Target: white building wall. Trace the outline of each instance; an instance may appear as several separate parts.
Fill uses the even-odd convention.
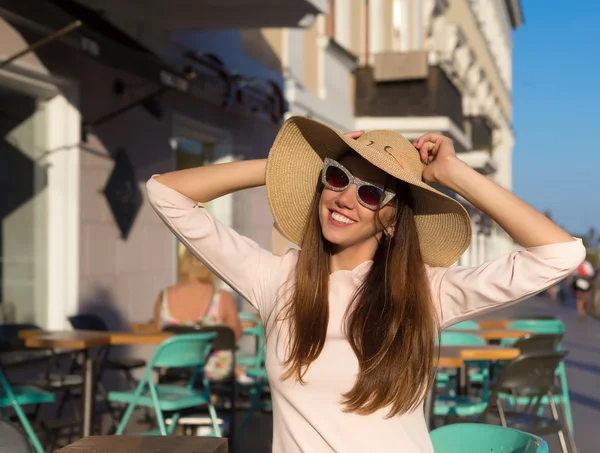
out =
[[[25,191],[33,188],[33,195],[0,221],[3,267],[3,304],[0,308],[0,321],[34,323],[49,329],[64,329],[67,321],[63,314],[77,307],[79,282],[79,173],[81,116],[78,109],[78,88],[76,80],[55,76],[33,52],[25,55],[0,71],[0,90],[29,96],[35,103],[35,112],[1,136],[2,145],[22,153],[23,158],[30,160],[34,168],[32,175],[24,168],[3,168],[7,172],[16,172],[25,179],[22,184],[29,184],[28,177],[33,176],[33,187],[24,187]],[[23,50],[28,44],[18,31],[5,20],[0,19],[0,61]]]
[[[319,28],[315,45],[317,49],[317,63],[304,61],[306,53],[304,47],[307,43],[304,39],[304,30],[287,29],[284,35],[284,60],[286,64],[284,71],[286,78],[286,97],[289,103],[288,117],[294,115],[304,115],[328,124],[342,131],[351,131],[355,128],[352,75],[355,65],[353,58],[341,47],[332,43],[325,33],[322,17],[314,24]],[[303,78],[307,65],[311,71],[318,71],[319,86],[316,93],[303,83]],[[343,31],[343,36],[349,37],[349,29],[348,22],[340,22],[336,28]],[[349,20],[349,14],[339,13],[343,20]]]

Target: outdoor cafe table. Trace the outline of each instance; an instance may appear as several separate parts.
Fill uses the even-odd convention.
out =
[[[498,319],[494,320],[486,320],[476,321],[480,329],[507,329],[509,325],[515,321],[515,319]]]
[[[440,357],[436,368],[456,368],[459,377],[458,382],[458,395],[466,395],[467,377],[465,362],[470,361],[506,361],[514,359],[519,356],[520,352],[518,348],[497,346],[498,345],[484,345],[480,346],[444,346],[440,347]],[[431,417],[435,400],[435,384],[430,390],[424,403],[425,418],[427,426],[431,427]]]
[[[82,438],[90,435],[94,402],[95,374],[95,362],[87,352],[90,348],[117,345],[159,344],[173,334],[168,332],[150,332],[144,333],[85,331],[81,330],[48,332],[27,330],[20,332],[20,336],[25,342],[26,347],[31,348],[71,349],[84,351],[83,376],[83,385],[81,401],[81,423],[80,430]]]

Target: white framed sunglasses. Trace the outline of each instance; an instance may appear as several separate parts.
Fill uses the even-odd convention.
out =
[[[353,183],[356,187],[356,193],[358,202],[363,206],[371,210],[375,210],[389,203],[396,195],[394,191],[385,188],[381,185],[363,181],[353,176],[351,172],[338,162],[329,158],[325,158],[323,162],[323,168],[321,177],[323,185],[328,189],[339,192],[346,190]]]

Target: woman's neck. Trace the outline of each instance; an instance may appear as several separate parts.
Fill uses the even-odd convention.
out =
[[[352,270],[364,262],[372,260],[377,247],[377,242],[368,241],[363,243],[344,248],[334,247],[329,259],[329,265],[330,273],[342,270]]]

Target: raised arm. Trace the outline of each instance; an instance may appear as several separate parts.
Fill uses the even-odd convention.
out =
[[[487,215],[505,230],[513,240],[525,248],[565,242],[576,241],[573,237],[545,216],[507,190],[473,169],[456,156],[453,145],[450,139],[438,134],[427,134],[416,141],[415,146],[420,150],[422,160],[426,163],[422,178],[427,182],[437,182],[460,195]]]
[[[154,177],[156,181],[169,188],[197,202],[204,203],[211,201],[219,197],[241,190],[265,185],[266,158],[205,166],[171,172]]]
[[[198,202],[208,202],[215,198],[240,190],[265,184],[265,160],[252,160],[239,162],[200,167],[173,172],[151,178],[146,185],[149,201],[159,216],[184,245],[209,268],[251,304],[264,316],[269,312],[274,302],[278,274],[287,267],[280,264],[291,256],[277,257],[260,247],[253,241],[239,234],[212,217]]]
[[[581,241],[574,238],[544,215],[508,191],[479,173],[457,158],[451,141],[446,137],[436,134],[427,134],[415,142],[425,166],[423,177],[425,181],[438,183],[456,192],[496,222],[520,245],[526,249],[483,264],[476,268],[456,266],[446,269],[432,269],[430,273],[433,295],[440,307],[442,327],[524,299],[545,289],[569,275],[585,259],[585,249]]]

